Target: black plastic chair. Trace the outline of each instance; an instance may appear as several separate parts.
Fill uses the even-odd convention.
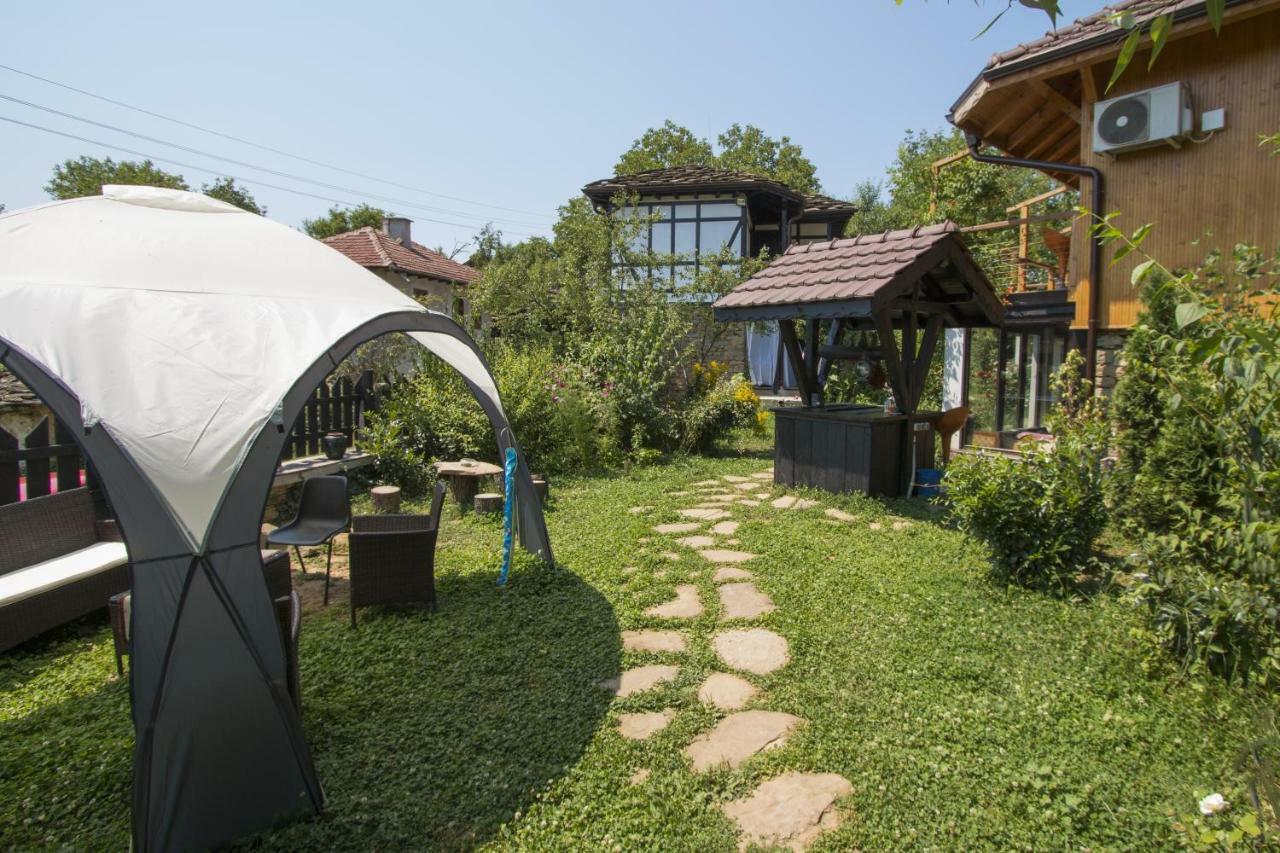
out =
[[[304,481],[298,512],[293,520],[268,535],[268,544],[294,546],[302,573],[307,573],[299,545],[316,546],[324,543],[328,544],[324,597],[324,605],[328,604],[333,541],[335,535],[347,529],[351,520],[347,477],[335,475],[314,477]]]

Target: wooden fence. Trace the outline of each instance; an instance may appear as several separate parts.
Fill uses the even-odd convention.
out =
[[[0,505],[86,485],[90,487],[98,501],[102,500],[91,466],[86,466],[70,432],[62,423],[47,417],[31,432],[24,436],[14,436],[0,427]],[[353,443],[356,430],[362,425],[364,413],[373,407],[375,402],[373,373],[367,372],[356,380],[344,379],[322,383],[307,402],[294,425],[284,450],[283,459],[291,459],[323,452],[322,436],[331,431],[340,431]]]

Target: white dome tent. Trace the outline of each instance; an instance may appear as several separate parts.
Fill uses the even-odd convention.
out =
[[[265,583],[257,544],[259,523],[288,430],[315,386],[356,346],[381,334],[403,331],[458,370],[493,423],[500,450],[516,446],[493,379],[475,343],[451,318],[424,308],[337,252],[290,228],[198,194],[153,188],[107,186],[102,194],[0,214],[0,359],[73,430],[99,472],[130,553],[133,720],[135,727],[133,839],[137,851],[206,848],[322,808],[323,794],[297,716],[286,694],[284,650]],[[521,454],[516,486],[518,537],[524,548],[550,561],[551,551],[540,502]]]

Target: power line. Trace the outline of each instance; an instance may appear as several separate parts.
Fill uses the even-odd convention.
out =
[[[200,149],[142,134],[123,128],[0,93],[0,99],[58,116],[154,143],[269,174],[339,192],[351,193],[402,206],[435,213],[473,218],[483,221],[493,221],[538,228],[543,224],[468,213],[461,211],[420,205],[412,201],[367,192],[357,189],[315,180],[306,177],[261,166]]]
[[[545,213],[495,205],[439,193],[381,178],[289,152],[159,113],[0,63],[0,68],[32,79],[165,121],[310,164],[406,190],[475,206],[547,218],[554,218]]]
[[[360,203],[282,186],[251,178],[247,178],[221,171],[143,152],[114,144],[88,138],[0,115],[0,120],[28,128],[89,144],[95,145],[186,169],[191,169],[213,175],[230,178],[250,185],[263,187],[307,197],[351,208],[359,207]],[[475,229],[475,225],[421,217],[420,221],[467,229]],[[512,231],[519,236],[536,236],[530,233]]]

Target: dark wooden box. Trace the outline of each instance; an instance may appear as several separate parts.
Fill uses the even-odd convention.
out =
[[[775,445],[774,480],[779,484],[808,486],[838,493],[858,492],[871,495],[902,496],[910,477],[910,471],[903,471],[903,440],[909,440],[905,415],[885,415],[878,407],[828,406],[823,407],[779,409],[775,411]],[[934,432],[931,427],[916,433],[916,467],[934,467]],[[916,422],[927,423],[932,414],[923,412],[914,417]]]

